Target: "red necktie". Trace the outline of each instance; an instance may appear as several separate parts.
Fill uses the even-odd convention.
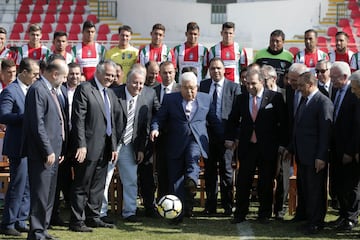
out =
[[[257,97],[255,96],[253,96],[252,106],[252,110],[251,115],[253,121],[255,122],[257,115],[258,111],[257,102]],[[256,133],[255,135],[255,131],[254,129],[250,140],[252,143],[256,143],[257,142]]]

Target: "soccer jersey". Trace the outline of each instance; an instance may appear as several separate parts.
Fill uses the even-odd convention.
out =
[[[6,59],[13,59],[13,57],[11,53],[10,49],[4,47],[0,52],[0,62],[1,64],[1,60]]]
[[[20,63],[23,58],[30,58],[36,60],[46,60],[51,54],[51,50],[45,46],[44,45],[40,45],[40,47],[36,48],[31,48],[29,44],[25,44],[18,48],[18,52],[16,61],[16,65],[20,65]]]
[[[356,52],[358,53],[354,53],[351,59],[350,63],[350,67],[352,72],[360,69],[360,52]]]
[[[218,57],[222,59],[224,63],[225,67],[225,78],[226,78],[237,83],[239,83],[239,79],[241,67],[243,66],[247,66],[248,64],[247,59],[247,55],[245,49],[241,49],[238,43],[234,43],[230,45],[226,46],[222,44],[222,42],[219,43],[215,45],[216,46],[211,47],[208,53],[208,61],[215,57]]]
[[[294,63],[302,63],[306,65],[312,73],[315,73],[315,69],[316,63],[320,60],[325,60],[323,59],[329,60],[329,58],[327,54],[321,50],[317,49],[314,53],[308,52],[305,49],[300,51],[295,55]]]
[[[75,62],[75,60],[74,56],[70,53],[66,52],[65,55],[61,55],[65,58],[66,64],[68,64],[74,62]],[[54,52],[51,54],[61,54],[59,53],[54,53]]]
[[[105,55],[105,59],[109,59],[121,65],[123,70],[123,77],[122,82],[125,83],[126,79],[126,77],[132,66],[136,63],[138,56],[138,49],[132,46],[130,46],[125,49],[121,49],[118,47],[111,48],[111,49],[107,51]]]
[[[345,54],[341,54],[336,52],[336,51],[332,49],[329,53],[328,56],[329,56],[329,60],[332,64],[333,63],[336,61],[343,61],[348,63],[349,64],[350,64],[351,58],[353,55],[355,53],[350,50],[347,50]]]
[[[74,57],[76,62],[80,65],[82,71],[87,81],[92,79],[96,70],[96,66],[100,61],[104,60],[105,52],[105,48],[104,46],[97,43],[87,44],[82,43],[78,43],[77,45],[72,48],[72,53]]]
[[[163,43],[161,47],[157,48],[152,47],[151,44],[150,44],[140,48],[137,62],[143,65],[150,61],[155,61],[160,64],[161,63],[166,61],[170,61],[173,62],[173,63],[176,68],[176,62],[173,50],[164,44]]]
[[[204,70],[207,66],[207,48],[200,44],[197,45],[193,47],[186,46],[188,45],[184,43],[175,47],[174,50],[175,57],[177,64],[176,80],[178,83],[180,73],[181,73],[183,68],[186,67],[195,67],[197,70],[197,74],[198,82],[199,84],[201,80],[205,78],[205,76],[206,72]]]
[[[293,61],[293,57],[292,53],[284,49],[275,53],[276,52],[271,52],[270,48],[264,48],[266,49],[262,49],[257,52],[254,58],[254,62],[260,65],[261,66],[265,65],[269,65],[275,68],[277,75],[277,84],[278,86],[283,88],[284,86],[284,77],[285,73],[289,68],[291,65]]]

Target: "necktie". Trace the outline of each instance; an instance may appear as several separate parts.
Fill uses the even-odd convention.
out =
[[[106,120],[106,132],[107,136],[110,136],[112,132],[111,121],[110,104],[108,99],[107,90],[106,88],[103,89],[104,95],[104,105]]]
[[[192,101],[188,101],[186,104],[185,109],[185,113],[187,120],[190,120],[191,116],[192,105]]]
[[[61,125],[62,131],[62,139],[65,140],[65,136],[64,121],[61,108],[58,97],[57,96],[56,90],[54,87],[51,91],[51,95],[57,107],[58,112],[60,116]]]
[[[255,122],[257,115],[258,111],[257,102],[257,96],[253,96],[252,101],[252,109],[251,116],[253,121]],[[256,143],[257,141],[255,130],[254,129],[250,140],[252,143]]]
[[[216,107],[217,104],[218,94],[218,88],[219,84],[218,83],[214,83],[214,88],[215,86],[213,94],[213,103]]]
[[[340,104],[341,96],[343,89],[339,89],[336,97],[334,105],[333,120],[336,121],[338,115],[339,107],[340,109]]]
[[[57,91],[57,95],[60,103],[63,109],[65,109],[65,99],[62,93]]]
[[[126,145],[130,143],[132,139],[133,132],[133,128],[135,112],[135,108],[134,99],[131,99],[129,102],[128,107],[127,122],[125,130],[125,133],[123,141],[124,145]]]
[[[301,97],[301,98],[300,102],[296,111],[296,119],[299,121],[305,109],[307,101],[308,101],[308,98],[306,97]]]

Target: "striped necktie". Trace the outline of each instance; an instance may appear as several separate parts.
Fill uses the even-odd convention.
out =
[[[127,122],[125,130],[125,133],[123,141],[124,145],[126,145],[130,143],[132,139],[133,132],[133,128],[135,112],[135,108],[134,99],[131,99],[129,102],[128,107]]]

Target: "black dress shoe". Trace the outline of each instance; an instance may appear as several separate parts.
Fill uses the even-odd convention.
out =
[[[245,221],[246,221],[246,219],[241,217],[235,217],[234,219],[230,220],[231,225],[232,224],[236,224],[241,223]]]
[[[301,222],[306,221],[306,218],[305,217],[301,217],[295,216],[295,217],[288,221],[288,222],[293,223],[297,223]]]
[[[214,210],[204,209],[201,213],[201,215],[211,216],[212,215],[216,215],[216,209]]]
[[[9,229],[0,229],[0,234],[2,234],[8,236],[21,236],[21,232],[20,232],[15,229],[11,228]]]
[[[160,218],[159,213],[158,215],[157,211],[154,210],[156,209],[146,209],[145,212],[145,217],[152,218]]]
[[[342,217],[338,217],[336,220],[328,222],[328,226],[331,228],[336,228],[343,224],[343,223],[345,220],[346,219]]]
[[[115,227],[114,224],[110,224],[106,223],[101,220],[100,219],[96,220],[91,219],[91,220],[86,221],[86,225],[92,228],[113,228]]]
[[[356,225],[357,224],[349,220],[344,220],[343,223],[336,228],[337,230],[346,231],[351,231]]]
[[[30,228],[29,230],[29,227],[25,226],[25,227],[16,226],[15,229],[20,232],[22,233],[26,233],[29,232]]]
[[[108,216],[104,216],[100,218],[104,223],[113,224],[115,223],[115,221],[109,217]]]
[[[93,232],[93,230],[85,225],[84,223],[79,223],[81,224],[70,224],[69,229],[70,230],[76,232]]]
[[[140,219],[137,218],[136,215],[132,215],[123,219],[127,222],[137,223],[135,222],[141,222]]]
[[[317,234],[324,228],[321,226],[315,225],[311,225],[307,227],[305,231],[306,236],[307,235],[312,235]]]
[[[232,214],[232,209],[225,209],[223,215],[226,216],[231,216]]]

